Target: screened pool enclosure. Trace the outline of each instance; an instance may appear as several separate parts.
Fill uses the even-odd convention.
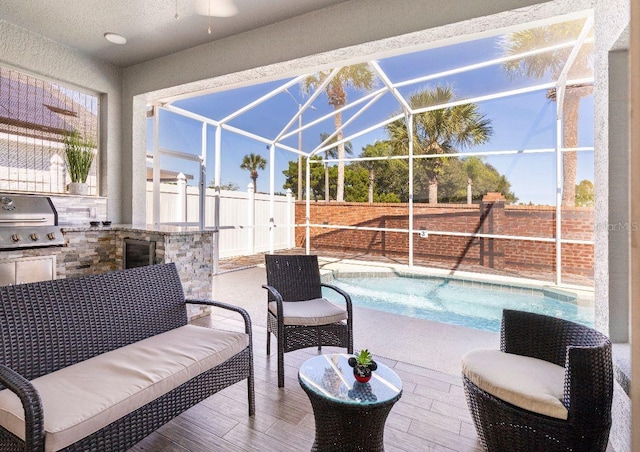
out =
[[[405,53],[343,66],[329,65],[310,73],[166,99],[148,106],[148,156],[152,166],[153,182],[149,184],[148,218],[155,224],[169,223],[194,226],[219,232],[214,258],[216,263],[225,232],[251,229],[265,238],[264,251],[273,252],[282,247],[300,246],[306,249],[390,256],[407,265],[499,271],[552,280],[555,284],[592,279],[594,218],[592,16],[586,13],[516,30],[495,30],[495,35],[460,39],[454,44],[435,46],[429,43]],[[193,187],[186,187],[186,215],[177,220],[162,213],[175,206],[162,200],[162,171],[193,175]],[[243,192],[248,183],[264,203],[242,220],[224,215],[225,192]],[[284,230],[290,237],[284,242],[275,239]]]

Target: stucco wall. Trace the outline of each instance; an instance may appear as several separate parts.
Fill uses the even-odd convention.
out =
[[[596,33],[595,70],[595,153],[594,157],[596,201],[596,225],[608,225],[596,229],[595,257],[598,264],[595,269],[595,285],[597,298],[608,302],[597,305],[597,327],[612,336],[613,341],[628,341],[628,277],[629,229],[623,230],[611,227],[620,224],[632,225],[629,216],[628,184],[629,186],[627,123],[629,119],[626,80],[627,71],[625,50],[628,46],[627,27],[629,23],[629,3],[624,1],[597,0],[595,9],[603,13],[596,15],[595,28]]]
[[[594,159],[596,202],[596,224],[609,224],[609,208],[617,205],[609,205],[609,160],[610,156],[608,139],[609,135],[609,113],[608,109],[609,97],[609,68],[608,53],[618,38],[628,21],[628,13],[625,23],[620,10],[622,2],[613,2],[606,0],[598,0],[599,10],[604,10],[607,5],[607,11],[596,16],[595,25],[596,36],[594,61],[595,71],[595,88],[594,92],[595,112],[595,148]],[[596,300],[609,300],[609,234],[607,228],[596,228],[594,253],[597,264],[594,273]],[[596,304],[596,326],[605,333],[609,334],[609,302]]]
[[[594,156],[596,201],[595,211],[596,219],[594,255],[596,264],[594,270],[596,327],[610,336],[613,342],[625,342],[629,340],[629,233],[634,221],[629,215],[629,163],[628,128],[629,114],[626,81],[626,50],[628,46],[627,30],[630,14],[628,1],[596,0],[595,31],[596,35],[594,64],[595,70],[595,152]],[[609,440],[617,452],[631,451],[631,421],[628,396],[623,391],[615,390],[613,405],[613,423]]]
[[[100,158],[100,195],[108,197],[108,217],[120,222],[121,174],[120,164],[122,160],[121,151],[121,70],[111,65],[89,58],[70,48],[35,34],[0,19],[0,64],[5,65],[74,87],[94,92],[100,96],[101,125],[100,136],[101,151]]]
[[[627,66],[628,68],[628,52],[624,50],[617,50],[609,53],[609,124],[608,143],[609,149],[607,162],[608,166],[608,220],[606,227],[608,242],[608,282],[609,316],[608,321],[610,337],[613,342],[629,342],[630,336],[628,329],[629,321],[629,277],[630,255],[630,234],[633,229],[640,227],[637,221],[629,217],[629,147],[628,101],[629,96]]]

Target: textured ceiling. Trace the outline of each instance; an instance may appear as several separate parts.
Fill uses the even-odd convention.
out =
[[[85,53],[121,67],[128,66],[288,19],[346,1],[342,0],[233,0],[239,13],[232,17],[214,17],[210,19],[212,34],[207,33],[209,16],[197,14],[196,9],[208,11],[208,0],[177,0],[178,19],[176,19],[176,0],[45,0],[36,1],[14,0],[2,0],[0,4],[0,18],[9,22]],[[126,45],[113,45],[103,38],[104,32],[114,32],[125,36],[128,41]],[[211,0],[211,13],[216,14],[217,2],[226,2],[230,0]]]

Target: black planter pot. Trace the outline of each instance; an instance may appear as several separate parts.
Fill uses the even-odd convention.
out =
[[[372,376],[372,372],[377,369],[377,365],[374,360],[368,365],[365,366],[357,363],[356,359],[352,356],[348,361],[349,365],[354,368],[353,369],[354,376],[357,381],[361,383],[365,383],[369,381]]]

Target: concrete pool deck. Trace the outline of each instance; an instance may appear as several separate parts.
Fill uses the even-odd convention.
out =
[[[408,317],[354,306],[354,346],[356,350],[367,348],[376,356],[405,361],[416,365],[456,376],[460,375],[460,360],[465,353],[475,348],[499,348],[499,334],[495,333]],[[217,275],[213,279],[213,299],[232,303],[242,307],[248,311],[255,326],[260,326],[263,332],[266,327],[266,292],[261,286],[266,283],[265,270],[261,266]]]
[[[375,355],[396,360],[407,361],[417,365],[456,376],[460,375],[460,360],[465,353],[476,348],[499,348],[499,333],[490,332],[420,319],[354,306],[354,346],[356,350],[367,348]],[[576,294],[581,304],[593,303],[593,290],[588,287],[576,285],[568,285],[556,288],[548,282],[498,275],[487,275],[470,272],[428,268],[409,267],[398,263],[368,261],[319,256],[319,261],[322,273],[353,274],[405,273],[454,278],[491,283],[566,290]],[[266,331],[266,292],[261,286],[267,282],[262,258],[242,269],[213,276],[213,298],[239,305],[248,311],[254,325],[259,326],[261,331]]]

